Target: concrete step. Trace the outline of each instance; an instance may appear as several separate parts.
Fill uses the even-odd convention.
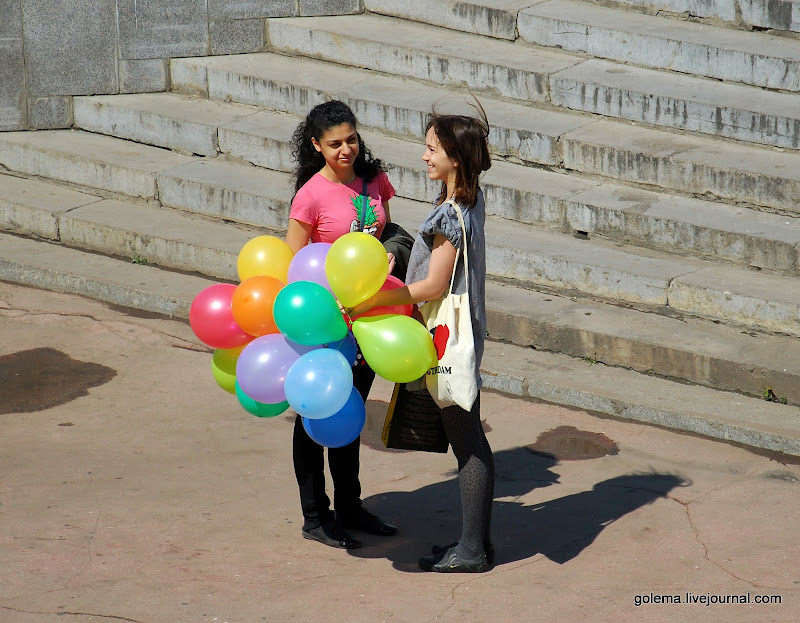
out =
[[[217,131],[219,127],[256,114],[259,110],[251,107],[198,98],[164,99],[162,94],[138,94],[132,95],[74,97],[74,122],[76,127],[92,132],[105,134],[182,152],[207,156],[216,156],[219,150]]]
[[[603,60],[593,59],[554,74],[551,78],[551,97],[553,104],[570,109],[659,126],[724,137],[755,143],[796,149],[800,148],[800,109],[797,95],[765,91],[757,88],[619,64]]]
[[[486,290],[488,332],[491,339],[584,359],[589,364],[600,363],[720,389],[761,397],[768,386],[792,404],[800,404],[800,339],[746,331],[697,318],[654,314],[602,303],[585,298],[571,297],[489,281]]]
[[[473,0],[435,0],[421,4],[412,0],[365,0],[364,4],[366,9],[371,12],[439,26],[446,28],[503,39],[512,40],[517,39],[517,15],[520,10],[531,5],[531,0],[493,0],[489,2],[477,2]]]
[[[577,407],[631,420],[649,423],[794,455],[800,455],[800,407],[770,403],[737,394],[679,383],[561,355],[491,341],[487,343],[482,368],[485,388]],[[56,291],[80,294],[113,304],[185,319],[194,296],[213,282],[195,276],[163,270],[51,244],[0,234],[0,279]]]
[[[549,0],[520,11],[518,18],[519,37],[530,43],[651,68],[673,71],[773,89],[793,91],[800,91],[800,42],[763,33],[749,33],[687,21],[647,15],[599,6],[577,0]]]
[[[598,297],[619,304],[641,305],[660,313],[679,312],[768,331],[800,336],[800,292],[795,287],[794,278],[683,258],[598,240],[583,240],[490,216],[487,220],[487,269],[490,275],[516,283]],[[195,213],[282,230],[288,221],[289,175],[216,160],[202,161],[159,174],[159,194],[164,205]],[[227,246],[210,252],[222,272],[180,264],[178,260],[152,256],[154,247],[130,246],[124,240],[132,234],[152,243],[158,229],[174,233],[158,245],[168,249],[180,248],[179,233],[190,226],[183,215],[170,225],[171,214],[148,214],[124,217],[128,223],[151,221],[154,228],[141,225],[113,233],[98,228],[111,246],[93,245],[93,249],[121,255],[141,254],[153,261],[186,270],[213,272],[225,278],[233,263],[232,255],[245,233],[237,233]],[[429,211],[429,204],[396,198],[392,204],[394,219],[413,232]],[[76,244],[85,244],[87,227],[67,213],[53,229],[64,230],[63,236]],[[109,209],[102,227],[124,220],[117,212],[136,204],[111,202],[98,209]],[[187,244],[201,244],[211,227],[194,234]],[[37,215],[48,210],[34,204],[27,210]],[[95,213],[91,205],[77,213]],[[187,256],[197,251],[181,251]]]
[[[10,132],[0,134],[0,165],[8,170],[76,184],[86,187],[109,191],[130,197],[153,198],[157,197],[156,176],[157,172],[181,166],[192,162],[192,157],[178,154],[172,151],[84,132],[67,130],[50,131]]]
[[[290,178],[287,174],[218,159],[193,162],[158,174],[159,195],[162,205],[254,226],[272,228],[285,228],[288,223],[288,214],[292,195]]]
[[[759,395],[768,384],[787,395],[790,402],[800,402],[800,340],[749,332],[694,318],[662,315],[551,293],[545,293],[491,280],[487,285],[487,310],[491,338],[549,350],[724,389]],[[102,199],[66,190],[71,205],[53,211],[57,185],[0,175],[0,192],[5,196],[16,190],[18,232],[32,232],[36,224],[50,219],[45,230],[57,232],[62,245],[139,261],[236,282],[236,259],[242,246],[251,238],[264,233],[283,236],[285,231],[240,226],[142,202]],[[427,205],[397,199],[395,213],[412,232],[425,215]],[[509,253],[504,243],[495,241],[488,249],[490,265],[497,254]],[[491,240],[504,240],[506,233],[491,220],[487,227]],[[523,251],[537,256],[544,264],[543,252],[535,245]],[[551,251],[551,264],[556,263],[559,253]],[[543,285],[558,285],[551,281]]]
[[[576,63],[574,57],[564,56],[562,70],[549,59],[535,72],[536,86],[532,102],[548,96],[551,103],[564,108],[766,145],[800,148],[800,115],[795,94],[770,92],[751,86],[722,83],[718,81],[592,59]],[[301,54],[445,84],[456,85],[460,80],[474,88],[516,97],[525,91],[513,86],[519,75],[519,67],[538,57],[536,52],[509,43],[488,41],[491,51],[485,62],[474,60],[474,50],[481,49],[483,41],[472,35],[444,32],[442,48],[427,39],[437,39],[428,27],[398,22],[397,27],[408,31],[408,43],[387,47],[378,36],[392,31],[391,21],[370,16],[356,16],[322,22],[313,20],[271,20],[268,24],[271,45],[276,49],[293,54]],[[787,66],[778,73],[800,86],[800,75],[793,66]],[[645,50],[642,54],[654,54],[652,46],[630,46],[619,44],[611,48]],[[756,82],[771,73],[757,64],[753,70]],[[800,44],[785,41],[783,48],[796,51]],[[658,59],[653,63],[668,66],[667,59]],[[512,76],[512,87],[501,86]],[[731,33],[734,40],[745,33]],[[550,160],[533,160],[551,165]],[[687,61],[687,70],[695,64]],[[448,92],[440,90],[442,98]]]
[[[79,294],[110,303],[149,312],[181,318],[188,318],[189,308],[194,297],[199,291],[215,282],[201,277],[174,272],[91,253],[46,242],[40,242],[0,232],[0,280],[23,284],[52,291]]]
[[[459,86],[467,84],[470,88],[524,101],[549,102],[549,78],[553,73],[582,62],[584,58],[453,31],[413,22],[365,14],[339,19],[321,18],[267,19],[267,35],[270,48],[280,52],[328,60],[352,67],[363,67],[394,75],[416,78],[437,84]]]
[[[800,241],[800,220],[699,200],[650,192],[497,161],[482,180],[491,214],[548,229],[574,231],[675,253],[689,253],[794,274],[799,271],[797,252]],[[185,134],[193,144],[214,144],[225,154],[286,172],[293,170],[291,136],[301,118],[265,110],[224,125],[196,125],[196,107],[205,110],[205,99],[170,93],[142,96],[141,103],[130,96],[102,97],[103,123],[91,116],[89,126],[114,135],[124,124],[123,137],[146,143],[152,135],[166,137],[171,133]],[[186,171],[199,171],[200,182],[210,182],[207,171],[222,169],[217,176],[224,187],[228,176],[250,179],[248,196],[257,198],[248,215],[218,208],[206,213],[262,225],[281,226],[283,221],[263,219],[273,212],[260,212],[257,204],[264,201],[264,183],[271,175],[221,164],[196,163],[159,175],[164,204],[179,207],[209,204],[211,195],[176,198],[175,178],[183,179],[181,193],[189,192]],[[420,159],[421,145],[365,130],[362,134],[374,153],[382,158],[400,196],[426,201],[438,192],[438,185],[429,180]],[[593,124],[564,135],[566,150],[581,153],[582,139],[592,135]],[[218,103],[221,123],[234,116],[243,107]],[[147,127],[123,123],[145,107],[148,111]],[[269,190],[272,196],[287,184],[282,178],[275,178]],[[572,168],[598,172],[575,157]],[[286,213],[285,194],[284,202],[272,209],[281,214]],[[174,145],[180,150],[187,141],[177,140]],[[223,196],[230,203],[236,196],[229,193]],[[97,110],[88,100],[86,111]],[[163,146],[171,147],[170,141],[162,140]]]
[[[650,184],[665,189],[710,196],[736,203],[747,203],[785,213],[800,214],[800,153],[729,141],[723,141],[698,135],[679,134],[611,121],[602,120],[567,133],[561,137],[565,168],[636,183]]]
[[[663,11],[700,17],[709,17],[728,22],[733,26],[745,25],[800,33],[800,3],[796,0],[733,0],[613,0],[617,4],[634,7],[649,13]]]
[[[461,93],[454,96],[452,90],[394,77],[374,75],[355,68],[339,66],[330,63],[268,53],[246,55],[171,60],[172,90],[189,94],[198,94],[218,100],[254,105],[303,116],[315,105],[330,99],[340,99],[351,106],[361,125],[402,137],[418,139],[424,135],[428,115],[435,104],[439,110],[472,112]],[[551,165],[558,165],[563,158],[558,136],[592,122],[591,117],[541,109],[488,97],[480,97],[491,123],[489,141],[495,155],[518,158],[523,161]]]
[[[545,353],[501,343],[487,342],[482,373],[485,388],[588,410],[622,418],[695,433],[710,437],[778,451],[797,456],[800,452],[800,408],[768,402],[735,394],[653,378],[628,370],[589,364],[563,355]]]

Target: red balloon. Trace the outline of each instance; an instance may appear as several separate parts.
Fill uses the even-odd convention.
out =
[[[196,296],[191,305],[189,315],[190,325],[196,336],[205,344],[216,349],[228,349],[243,345],[252,340],[253,336],[245,332],[234,320],[232,312],[232,298],[237,286],[230,284],[215,284],[204,289]]]
[[[404,304],[402,305],[396,305],[376,307],[356,317],[360,318],[391,314],[397,314],[411,316],[413,312],[413,304]],[[403,281],[389,274],[380,290],[388,290],[406,286]]]

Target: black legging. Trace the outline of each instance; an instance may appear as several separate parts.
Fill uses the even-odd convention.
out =
[[[481,423],[480,414],[480,392],[470,412],[456,405],[442,410],[442,418],[446,434],[458,462],[460,491],[462,510],[462,534],[457,547],[458,553],[465,558],[474,558],[480,555],[491,541],[490,536],[491,513],[494,491],[495,473],[493,455]]]
[[[325,490],[324,461],[324,448],[310,438],[303,427],[301,418],[298,414],[295,421],[293,440],[293,460],[295,473],[299,488],[301,506],[304,518],[304,530],[312,529],[333,518],[333,513],[330,508],[330,500]],[[328,449],[328,463],[334,487],[334,508],[339,516],[355,514],[361,506],[361,488],[359,478],[359,459],[360,437],[346,446]],[[360,359],[357,365],[353,368],[354,385],[366,403],[366,401],[376,373]]]

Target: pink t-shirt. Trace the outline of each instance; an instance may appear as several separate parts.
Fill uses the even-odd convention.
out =
[[[300,188],[292,202],[289,217],[303,223],[312,225],[311,241],[332,243],[345,234],[357,230],[359,211],[363,210],[360,197],[363,187],[363,180],[359,177],[349,184],[334,183],[317,173]],[[366,186],[369,197],[361,225],[361,230],[379,238],[386,224],[386,215],[382,202],[389,201],[396,193],[385,172],[381,172]]]

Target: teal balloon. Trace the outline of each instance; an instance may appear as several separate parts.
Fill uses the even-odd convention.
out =
[[[288,409],[290,405],[287,401],[275,404],[261,403],[250,398],[241,388],[237,381],[235,384],[235,393],[241,406],[248,412],[258,417],[267,418],[276,416],[282,413]]]
[[[365,360],[378,375],[390,381],[398,383],[407,383],[422,377],[437,360],[435,348],[430,334],[424,325],[409,316],[393,314],[369,317],[360,317],[353,322],[352,329]]]
[[[308,345],[320,345],[341,340],[346,336],[348,329],[336,300],[326,288],[316,283],[308,281],[297,281],[288,284],[280,291],[275,300],[273,308],[274,321],[281,333],[288,339],[299,344]]]

